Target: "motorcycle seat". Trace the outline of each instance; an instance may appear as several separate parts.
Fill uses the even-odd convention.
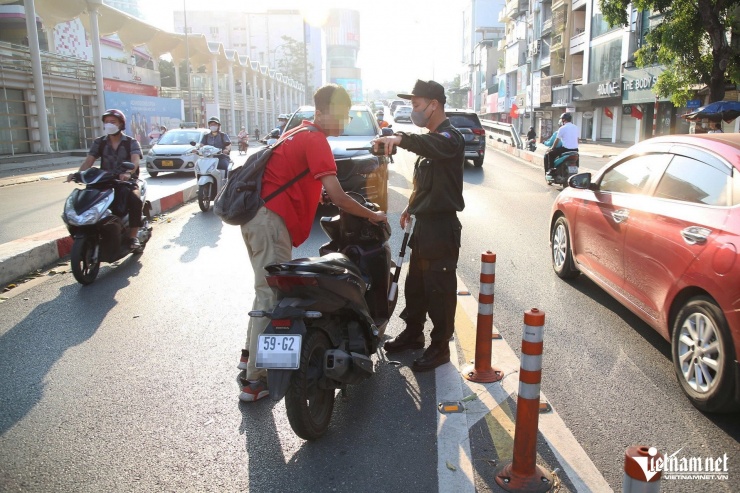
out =
[[[334,252],[327,254],[321,257],[314,257],[295,259],[285,262],[267,265],[266,270],[271,273],[282,271],[299,271],[321,273],[341,273],[342,270],[346,270],[358,277],[362,277],[360,270],[348,257],[343,254]]]

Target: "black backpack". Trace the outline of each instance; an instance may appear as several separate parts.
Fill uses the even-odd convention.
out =
[[[230,171],[226,185],[218,193],[214,202],[214,212],[221,218],[224,223],[231,225],[242,225],[249,222],[263,205],[285,190],[297,181],[308,174],[308,169],[304,170],[288,182],[263,199],[261,196],[262,182],[265,169],[274,149],[289,137],[301,131],[318,131],[316,127],[306,126],[284,135],[274,144],[259,150],[251,155],[243,166]]]

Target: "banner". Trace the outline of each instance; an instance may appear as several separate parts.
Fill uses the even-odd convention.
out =
[[[608,118],[613,119],[613,114],[609,107],[604,107],[604,113]]]
[[[127,120],[125,133],[137,139],[142,146],[150,145],[148,135],[152,129],[152,125],[164,126],[169,129],[178,128],[180,123],[183,119],[183,101],[179,99],[163,98],[134,94],[120,93],[104,91],[106,108],[115,108],[121,110],[125,115]]]

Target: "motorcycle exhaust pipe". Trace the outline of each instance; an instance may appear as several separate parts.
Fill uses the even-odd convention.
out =
[[[373,373],[373,362],[369,357],[353,352],[349,353],[339,349],[330,349],[325,352],[324,359],[324,376],[330,379],[349,384],[356,384],[370,377]]]

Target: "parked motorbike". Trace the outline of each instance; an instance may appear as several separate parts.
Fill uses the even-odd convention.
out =
[[[567,188],[568,184],[568,179],[573,175],[578,173],[579,167],[579,155],[578,151],[568,151],[559,156],[554,162],[554,168],[550,172],[545,174],[545,178],[548,184],[548,185],[557,184]]]
[[[129,245],[130,237],[129,217],[124,210],[117,211],[121,216],[114,214],[111,209],[122,206],[115,201],[115,185],[131,186],[130,182],[124,182],[118,179],[119,171],[106,171],[96,167],[92,167],[84,171],[75,173],[73,178],[76,183],[84,184],[85,188],[75,189],[66,200],[62,218],[74,240],[71,253],[71,266],[74,277],[82,285],[90,284],[96,279],[101,262],[112,263],[131,253]],[[142,224],[137,234],[142,247],[132,252],[136,254],[143,253],[144,248],[151,237],[151,205],[146,199],[147,186],[145,181],[137,180],[144,206],[143,211]],[[127,161],[124,165],[124,170],[132,170],[136,167]]]
[[[279,128],[275,128],[269,133],[261,139],[258,141],[264,144],[269,146],[274,144],[278,139],[279,138],[281,133]]]
[[[527,150],[531,152],[534,152],[536,149],[537,144],[536,143],[536,139],[528,139],[526,144],[527,146]]]
[[[225,184],[226,179],[224,171],[217,168],[219,157],[222,153],[218,147],[207,145],[197,149],[192,149],[191,152],[199,156],[195,164],[194,171],[198,186],[197,193],[198,205],[203,212],[207,212],[210,208],[211,202],[215,199],[217,194]],[[234,163],[230,159],[228,167],[230,173]],[[190,145],[196,145],[192,141]]]
[[[320,225],[331,240],[320,248],[321,257],[303,258],[267,266],[267,283],[277,292],[278,302],[270,311],[250,311],[251,317],[268,317],[270,321],[265,331],[260,336],[255,362],[257,367],[267,369],[270,396],[275,402],[285,398],[288,419],[295,433],[302,438],[310,440],[321,437],[328,428],[335,400],[335,388],[346,394],[346,385],[360,383],[374,374],[374,364],[371,357],[377,350],[397,301],[395,294],[388,300],[393,277],[391,254],[388,240],[392,231],[387,223],[376,225],[340,210],[339,216],[321,218]],[[372,210],[378,210],[378,206],[365,201],[360,194],[349,192],[355,200]]]

